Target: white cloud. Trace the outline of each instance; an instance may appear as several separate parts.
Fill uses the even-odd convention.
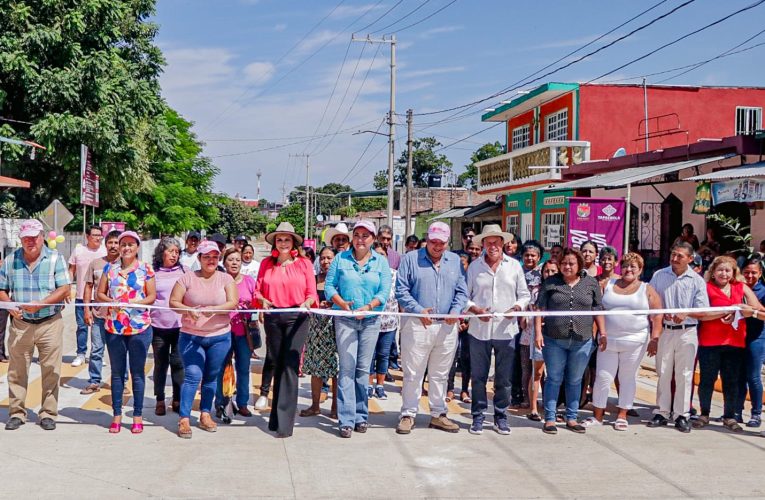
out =
[[[277,32],[281,32],[287,29],[287,24],[285,23],[277,23],[273,28],[274,31]]]
[[[335,31],[327,30],[322,30],[308,37],[300,43],[293,53],[296,55],[302,55],[313,52],[321,46],[328,42],[333,43],[341,42],[346,40],[341,36],[337,36],[341,33]]]
[[[261,85],[270,80],[274,74],[276,69],[274,65],[270,62],[253,62],[244,67],[243,73],[247,82],[254,84]]]
[[[425,31],[419,34],[420,38],[426,39],[442,34],[455,32],[464,29],[464,26],[454,25],[452,26],[445,26],[433,28]]]
[[[221,48],[202,48],[174,49],[164,49],[164,55],[168,63],[161,80],[163,89],[170,93],[210,87],[221,81],[234,77],[236,71],[230,64],[231,60],[235,58],[235,54],[227,49]]]
[[[412,78],[442,74],[449,74],[461,72],[465,71],[467,67],[461,66],[452,66],[448,67],[444,67],[427,69],[410,71],[401,71],[400,75],[403,78]]]
[[[335,9],[330,18],[339,19],[357,16],[369,11],[379,10],[387,6],[385,5],[366,4],[362,5],[355,5],[341,6]]]

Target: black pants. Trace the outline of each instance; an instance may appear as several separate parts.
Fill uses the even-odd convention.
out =
[[[698,386],[698,394],[701,410],[701,415],[709,416],[714,385],[719,373],[722,380],[722,385],[724,401],[724,409],[723,418],[734,418],[740,382],[741,367],[746,361],[746,348],[727,346],[698,346],[698,358],[700,373],[700,380]]]
[[[515,339],[482,341],[468,335],[470,346],[471,370],[471,381],[473,389],[471,411],[472,417],[482,416],[488,407],[488,402],[486,386],[487,385],[493,350],[495,363],[494,380],[494,397],[493,401],[495,418],[499,416],[504,416],[510,404],[510,382],[515,364],[516,350],[516,344]]]
[[[0,312],[0,357],[7,358],[7,354],[5,346],[5,342],[7,325],[9,316],[9,311],[6,309],[2,309]]]
[[[273,395],[269,423],[269,430],[288,436],[292,435],[297,405],[298,391],[298,374],[301,352],[309,334],[309,327],[308,314],[304,313],[266,313],[264,322],[267,346],[271,351],[274,361],[274,378]]]
[[[180,402],[180,388],[184,379],[184,371],[183,362],[178,347],[178,343],[180,328],[165,329],[153,327],[152,347],[155,361],[153,372],[154,386],[154,392],[157,400],[162,402],[165,398],[165,388],[168,366],[170,369],[172,384],[172,402]]]
[[[265,333],[266,339],[265,343],[266,347],[266,354],[262,370],[261,376],[260,396],[268,397],[271,389],[272,381],[274,377],[275,364],[274,361],[274,355],[270,346],[269,337],[270,335],[267,329]]]
[[[469,334],[465,331],[458,334],[458,346],[454,362],[448,376],[447,392],[454,391],[454,384],[456,373],[458,365],[461,372],[462,385],[461,392],[468,392],[471,375],[470,352],[470,344],[468,338]]]
[[[516,335],[513,340],[514,357],[513,362],[510,384],[511,389],[511,401],[513,405],[520,405],[524,399],[524,390],[522,380],[522,368],[520,358],[520,335]]]

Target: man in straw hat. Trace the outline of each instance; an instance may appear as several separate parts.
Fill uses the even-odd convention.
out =
[[[406,254],[401,260],[396,283],[396,297],[403,312],[427,315],[423,317],[402,317],[400,330],[403,378],[401,417],[396,432],[400,434],[409,434],[414,426],[422,389],[423,379],[427,368],[429,383],[428,393],[431,417],[429,427],[453,433],[459,430],[458,425],[448,419],[445,401],[446,384],[457,346],[457,327],[459,316],[466,307],[467,293],[464,273],[459,256],[446,250],[450,235],[449,226],[442,222],[434,222],[428,229],[426,247]],[[447,314],[452,316],[448,318],[430,318],[427,314]]]
[[[27,412],[25,405],[29,376],[29,366],[36,346],[42,377],[42,404],[38,416],[40,426],[45,430],[54,430],[56,426],[55,419],[58,414],[58,400],[64,326],[61,312],[65,298],[70,295],[70,282],[64,258],[56,251],[45,247],[43,239],[43,226],[38,220],[32,219],[21,223],[19,236],[23,245],[7,258],[0,269],[0,300],[24,303],[17,308],[10,310],[12,321],[9,334],[10,362],[8,373],[9,399],[9,419],[6,424],[6,430],[16,430],[26,422]]]
[[[510,382],[515,356],[515,337],[519,331],[517,317],[482,317],[470,321],[468,331],[469,335],[471,370],[471,381],[473,388],[471,411],[473,422],[469,430],[470,434],[482,434],[484,419],[484,412],[488,407],[486,387],[493,350],[495,361],[494,392],[494,429],[500,434],[510,434],[506,411],[510,404]],[[503,246],[512,239],[512,235],[502,231],[498,224],[485,225],[480,234],[471,240],[483,247],[483,255],[471,263],[467,271],[468,310],[475,314],[520,312],[528,305],[531,298],[521,266],[515,259],[504,254]]]

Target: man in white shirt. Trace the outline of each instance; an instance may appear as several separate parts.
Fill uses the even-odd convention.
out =
[[[180,259],[180,263],[186,268],[190,270],[198,270],[200,267],[199,259],[197,257],[197,249],[202,235],[196,231],[190,231],[185,240],[186,248],[181,252]]]
[[[510,382],[515,356],[515,337],[519,332],[517,317],[500,317],[471,318],[468,326],[471,369],[471,381],[473,389],[471,411],[473,422],[469,430],[470,434],[481,434],[488,402],[486,389],[493,350],[495,359],[494,394],[494,429],[500,434],[510,434],[506,411],[510,404]],[[531,297],[519,262],[503,253],[503,246],[513,238],[509,233],[502,232],[500,227],[494,224],[485,226],[480,234],[471,240],[482,245],[483,255],[471,263],[467,271],[468,311],[477,314],[517,312],[523,310],[529,303]]]
[[[106,250],[102,246],[102,228],[97,225],[93,225],[86,229],[86,245],[78,244],[69,259],[69,274],[76,279],[76,304],[82,304],[85,287],[85,277],[90,264],[93,260],[105,256]],[[75,309],[75,315],[77,327],[76,334],[76,356],[70,365],[77,367],[83,364],[87,353],[89,326],[85,320],[85,308],[78,305]]]

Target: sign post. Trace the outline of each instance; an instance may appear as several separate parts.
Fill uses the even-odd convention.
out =
[[[87,219],[87,206],[95,207],[99,207],[99,178],[93,167],[91,159],[91,154],[87,146],[82,143],[81,148],[81,203],[83,206],[83,233],[86,233]]]
[[[72,213],[57,199],[54,199],[43,212],[40,218],[41,222],[57,233],[63,233],[64,228],[74,217]]]

